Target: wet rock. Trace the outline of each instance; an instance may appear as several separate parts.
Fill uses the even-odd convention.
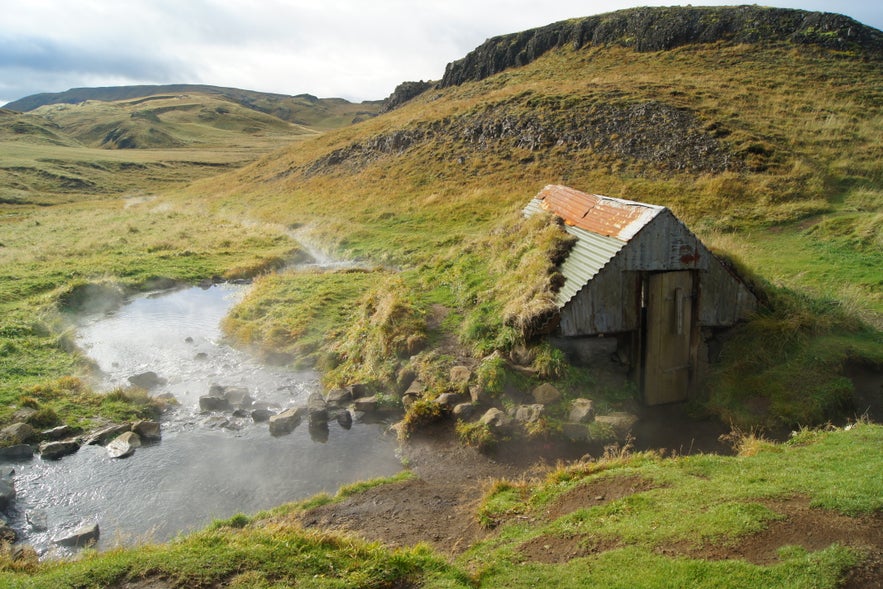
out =
[[[47,430],[45,430],[40,433],[40,437],[46,440],[59,440],[72,435],[76,432],[75,428],[68,425],[63,425]]]
[[[543,383],[532,390],[532,395],[536,403],[544,405],[548,405],[556,402],[561,399],[561,393],[552,385],[548,383]]]
[[[45,532],[48,528],[48,515],[46,511],[37,509],[26,513],[26,520],[31,528],[35,532]]]
[[[571,409],[568,417],[569,421],[577,423],[591,423],[595,418],[595,410],[592,400],[583,398],[574,399],[571,405]]]
[[[54,541],[58,545],[74,547],[85,547],[93,544],[97,542],[99,538],[100,532],[98,523],[84,525],[69,533],[57,537]]]
[[[0,430],[0,441],[11,444],[24,443],[34,438],[36,432],[32,426],[26,423],[15,423]]]
[[[611,427],[615,433],[618,440],[624,441],[638,420],[637,416],[633,414],[625,412],[617,412],[607,415],[595,416],[595,422]]]
[[[223,396],[232,407],[246,409],[250,407],[254,404],[254,399],[250,396],[247,388],[243,387],[225,387],[223,391]]]
[[[482,416],[478,422],[483,425],[487,426],[490,431],[495,433],[509,428],[511,424],[510,418],[501,410],[497,408],[490,408]]]
[[[351,429],[353,422],[353,418],[351,413],[347,410],[346,410],[339,413],[336,418],[337,422],[343,429],[347,430]]]
[[[352,384],[347,387],[350,391],[353,399],[369,396],[370,390],[368,386],[364,384],[358,383],[356,384]]]
[[[278,436],[287,434],[294,430],[301,422],[302,418],[306,411],[305,407],[297,407],[287,409],[280,413],[269,418],[269,430],[271,435]]]
[[[104,445],[124,432],[131,430],[131,424],[111,424],[94,431],[84,442],[85,445]]]
[[[351,390],[344,388],[337,388],[329,391],[325,399],[328,407],[333,408],[341,408],[346,406],[351,402],[353,398]]]
[[[589,431],[586,423],[570,421],[562,424],[562,434],[568,439],[572,441],[583,441],[589,439]]]
[[[259,408],[251,411],[250,415],[254,422],[265,422],[269,420],[272,416],[276,415],[276,412],[266,408]]]
[[[159,377],[154,371],[148,371],[128,377],[128,381],[134,386],[145,389],[151,389],[167,383],[166,379]]]
[[[184,339],[185,343],[194,343],[194,338],[190,336],[189,336]]]
[[[545,405],[539,404],[530,404],[528,405],[521,405],[516,408],[514,419],[521,424],[527,424],[536,422],[543,417],[545,410]]]
[[[476,409],[475,405],[471,403],[458,403],[452,410],[452,414],[456,419],[467,420],[472,417],[475,413]]]
[[[0,448],[0,460],[16,461],[21,460],[29,460],[33,458],[34,450],[30,445],[24,444],[17,444]]]
[[[199,397],[199,407],[202,412],[217,411],[225,411],[230,409],[230,405],[227,399],[222,396],[207,395]]]
[[[124,458],[133,454],[136,448],[141,447],[141,438],[134,432],[130,431],[122,434],[117,437],[109,443],[106,448],[110,458]]]
[[[436,398],[435,402],[441,406],[447,411],[451,411],[456,405],[464,401],[464,396],[458,393],[443,393]]]
[[[230,420],[226,417],[222,415],[212,415],[206,419],[202,422],[202,426],[208,429],[214,429],[227,428],[230,424]]]
[[[328,418],[328,412],[325,399],[320,392],[317,391],[310,394],[307,401],[307,409],[309,417],[311,423],[316,423],[327,422]]]
[[[194,357],[194,359],[199,361],[203,361],[208,359],[208,354],[204,352],[198,352]]]
[[[353,404],[355,410],[364,413],[374,413],[378,410],[379,400],[376,395],[371,395],[373,396],[357,398]]]
[[[57,460],[63,457],[76,453],[80,447],[80,443],[75,440],[68,440],[64,441],[57,441],[45,442],[39,446],[40,456],[45,460]]]
[[[0,470],[0,510],[6,509],[14,501],[16,493],[15,493],[13,476],[14,474],[14,469],[10,467],[3,467]]]
[[[140,437],[142,441],[159,441],[161,438],[161,426],[158,421],[150,420],[140,420],[132,423],[131,431],[135,433]]]
[[[162,401],[170,405],[178,405],[180,404],[176,397],[171,393],[166,392],[155,396],[155,399]]]

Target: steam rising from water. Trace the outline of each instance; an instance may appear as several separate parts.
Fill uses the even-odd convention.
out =
[[[104,387],[127,386],[129,376],[151,370],[168,381],[151,393],[172,392],[183,404],[163,425],[163,441],[139,448],[130,459],[111,460],[102,446],[84,446],[78,453],[55,462],[35,458],[32,462],[16,465],[15,487],[17,492],[11,524],[41,552],[53,550],[52,539],[84,522],[98,521],[101,529],[100,549],[144,539],[164,541],[183,531],[199,528],[216,518],[227,518],[239,512],[250,513],[324,491],[333,492],[342,484],[398,472],[394,438],[383,435],[382,425],[357,425],[347,432],[332,421],[327,442],[314,443],[304,423],[287,437],[271,438],[265,424],[252,424],[250,419],[230,419],[232,429],[210,425],[198,411],[198,397],[207,393],[212,384],[247,387],[254,399],[289,406],[299,404],[318,386],[315,373],[263,366],[250,356],[223,343],[219,321],[245,292],[246,286],[217,285],[207,289],[193,288],[139,297],[110,313],[83,319],[76,342],[96,361],[105,376]],[[32,520],[46,519],[49,529],[40,532],[27,523],[28,514]]]

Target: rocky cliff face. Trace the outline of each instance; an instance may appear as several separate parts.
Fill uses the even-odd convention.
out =
[[[798,45],[815,45],[837,50],[860,52],[872,59],[883,59],[883,33],[842,15],[754,6],[731,7],[691,7],[639,8],[579,19],[564,21],[524,32],[491,38],[462,59],[449,64],[439,87],[447,87],[484,79],[508,68],[526,65],[552,49],[569,46],[575,48],[613,44],[632,47],[637,51],[645,52],[665,50],[693,43],[712,43],[720,41],[739,43],[783,42]]]

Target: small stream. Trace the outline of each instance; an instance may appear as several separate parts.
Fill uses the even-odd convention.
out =
[[[40,554],[67,554],[52,539],[85,523],[98,522],[101,532],[98,549],[147,541],[160,542],[237,513],[252,513],[323,491],[332,493],[343,484],[395,473],[401,469],[394,436],[385,434],[383,424],[358,424],[347,431],[331,420],[327,439],[312,440],[306,422],[284,437],[271,437],[266,423],[253,423],[251,418],[200,414],[197,400],[214,384],[246,387],[256,401],[271,403],[283,408],[304,403],[309,393],[319,388],[318,376],[312,371],[294,371],[262,364],[252,356],[225,343],[218,324],[248,287],[243,285],[220,284],[205,288],[196,287],[135,297],[110,313],[80,318],[76,343],[94,360],[103,373],[103,389],[127,385],[130,376],[151,370],[167,382],[152,389],[151,394],[172,393],[181,404],[162,418],[163,441],[139,448],[131,458],[111,460],[102,446],[83,446],[77,453],[57,461],[34,460],[14,464],[16,500],[7,514],[22,543],[33,545]]]

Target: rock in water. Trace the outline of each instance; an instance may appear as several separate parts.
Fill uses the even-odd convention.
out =
[[[65,456],[76,453],[80,447],[80,443],[74,440],[62,441],[44,442],[39,448],[41,457],[45,460],[57,460]]]
[[[96,543],[99,537],[99,525],[96,523],[91,525],[87,524],[82,526],[71,533],[57,537],[54,542],[59,545],[75,547],[84,547]]]
[[[145,389],[150,389],[166,383],[166,380],[160,377],[154,371],[148,371],[143,373],[138,374],[128,377],[128,381],[134,386]]]
[[[230,409],[230,404],[228,400],[222,396],[210,395],[209,395],[199,397],[199,404],[200,410],[204,412],[213,411],[226,411]]]
[[[141,443],[140,437],[135,433],[130,431],[120,435],[109,443],[106,448],[109,456],[112,458],[124,458],[133,454],[136,448],[140,447]]]
[[[306,409],[301,407],[287,409],[280,413],[269,418],[269,428],[271,435],[278,436],[287,434],[294,430],[301,422],[303,414],[306,413]]]
[[[140,420],[132,424],[132,431],[140,437],[142,441],[157,441],[161,439],[161,427],[159,422],[152,420]]]
[[[0,430],[0,440],[13,443],[24,443],[33,438],[36,432],[32,426],[26,423],[15,423]]]
[[[5,509],[14,501],[15,497],[14,483],[13,479],[14,471],[11,467],[3,467],[0,471],[0,509]]]
[[[17,460],[29,460],[33,458],[34,450],[29,444],[18,444],[1,448],[0,449],[0,460],[16,461]]]
[[[96,445],[94,444],[104,445],[110,440],[131,429],[131,424],[113,424],[104,427],[93,432],[86,440],[83,444],[90,445]]]

